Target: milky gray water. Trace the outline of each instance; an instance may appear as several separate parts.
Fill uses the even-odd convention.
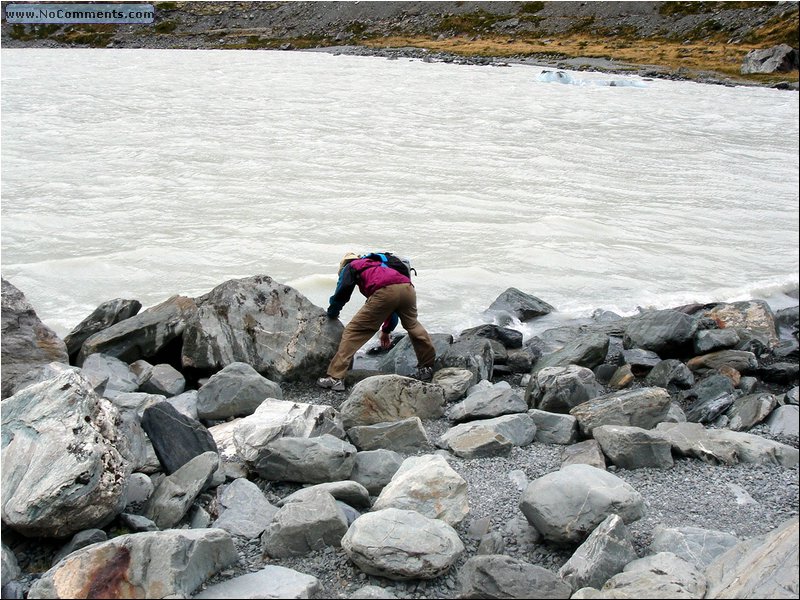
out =
[[[340,257],[347,251],[392,250],[413,258],[421,321],[433,332],[454,332],[482,321],[481,312],[505,289],[513,286],[553,304],[563,316],[588,315],[597,307],[628,315],[641,308],[767,296],[774,306],[789,301],[782,293],[798,284],[798,93],[785,91],[641,79],[596,73],[570,73],[565,82],[547,81],[539,66],[479,67],[302,52],[107,50],[2,50],[2,275],[23,291],[44,322],[63,336],[101,302],[118,297],[136,298],[149,307],[175,294],[198,295],[229,279],[264,273],[299,290],[316,304],[327,307]],[[342,314],[346,321],[362,303],[357,294]]]

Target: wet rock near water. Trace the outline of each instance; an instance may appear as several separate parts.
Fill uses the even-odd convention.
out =
[[[16,387],[17,380],[35,368],[52,362],[68,363],[67,346],[50,328],[43,324],[22,292],[3,278],[2,285],[2,398],[4,399],[18,391]]]
[[[19,290],[3,283],[3,337],[12,332],[27,372],[3,369],[3,386],[11,392],[3,401],[3,597],[83,597],[99,594],[212,598],[283,597],[380,598],[531,597],[604,598],[634,591],[639,597],[775,597],[798,590],[798,356],[779,352],[783,342],[797,340],[796,311],[774,315],[764,302],[727,303],[651,311],[627,318],[605,313],[525,341],[509,327],[537,300],[518,290],[501,298],[510,322],[475,327],[456,337],[439,335],[437,370],[429,384],[408,377],[414,351],[401,342],[379,372],[362,371],[344,394],[320,389],[312,383],[336,347],[329,339],[312,342],[297,324],[301,313],[316,324],[316,307],[264,276],[222,284],[211,296],[174,299],[117,321],[113,301],[85,322],[109,324],[88,336],[72,359],[24,353],[40,339],[40,327],[16,328],[7,315],[18,309],[22,322],[36,323],[35,313]],[[225,342],[202,369],[180,349],[189,330],[198,349],[197,314],[213,306],[214,328]],[[271,360],[251,343],[263,334],[244,326],[269,320],[281,356]],[[223,315],[219,308],[236,297],[237,310]],[[509,360],[513,352],[525,352],[529,362]]]

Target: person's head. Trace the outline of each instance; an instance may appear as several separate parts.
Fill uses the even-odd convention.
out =
[[[341,260],[338,271],[339,276],[343,270],[346,266],[348,264],[354,260],[359,258],[359,255],[351,252],[347,252]]]

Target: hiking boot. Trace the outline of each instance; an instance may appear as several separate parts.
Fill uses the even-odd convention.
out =
[[[421,367],[417,368],[412,377],[419,380],[424,382],[428,382],[432,380],[433,372],[433,367]]]
[[[330,389],[334,391],[345,391],[345,385],[343,380],[327,376],[329,377],[324,377],[317,380],[317,385],[322,388]]]

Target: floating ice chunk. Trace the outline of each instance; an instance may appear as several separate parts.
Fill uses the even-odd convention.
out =
[[[538,81],[547,82],[555,82],[567,84],[574,84],[575,82],[571,75],[563,71],[554,71],[544,70],[538,77]]]
[[[556,71],[544,70],[537,76],[537,81],[544,82],[554,82],[582,86],[622,87],[633,87],[642,88],[647,87],[645,83],[641,81],[630,79],[598,80],[590,80],[576,79],[568,73],[563,71]]]

